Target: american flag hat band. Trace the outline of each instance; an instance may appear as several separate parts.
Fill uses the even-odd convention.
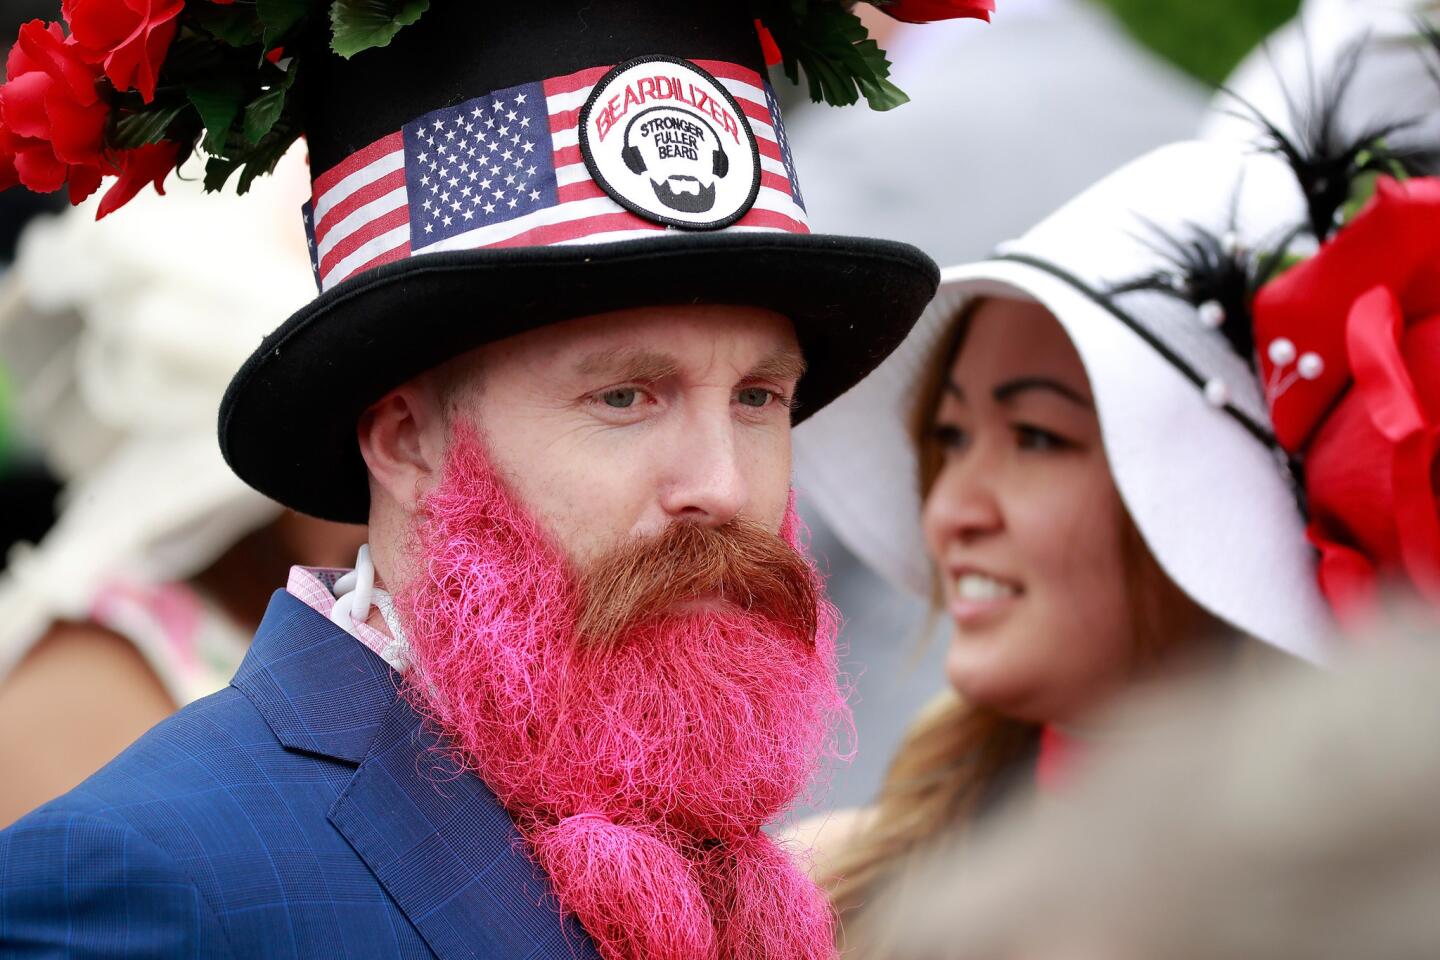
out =
[[[429,253],[488,248],[606,243],[696,231],[810,233],[806,211],[773,88],[756,69],[726,61],[652,56],[478,93],[469,99],[419,116],[319,174],[303,214],[317,284],[321,292],[382,265]]]

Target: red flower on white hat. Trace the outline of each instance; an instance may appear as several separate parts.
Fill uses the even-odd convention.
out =
[[[1419,178],[1401,182],[1382,177],[1371,203],[1313,257],[1264,286],[1253,303],[1258,358],[1277,438],[1289,453],[1303,459],[1306,498],[1311,518],[1309,537],[1320,552],[1319,576],[1323,591],[1342,616],[1368,608],[1379,585],[1397,579],[1440,604],[1440,497],[1437,493],[1437,470],[1440,466],[1440,230],[1440,178]]]

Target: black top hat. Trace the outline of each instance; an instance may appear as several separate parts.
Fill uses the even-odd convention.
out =
[[[797,391],[797,422],[863,379],[904,337],[936,289],[939,272],[925,254],[903,243],[812,234],[750,13],[736,0],[606,0],[552,0],[502,6],[445,0],[386,46],[343,60],[317,42],[301,79],[315,192],[304,213],[321,295],[266,339],[231,382],[220,411],[221,450],[241,479],[299,511],[340,521],[365,521],[369,490],[354,431],[361,412],[393,387],[469,349],[553,322],[632,306],[711,303],[765,306],[791,318],[810,367]]]

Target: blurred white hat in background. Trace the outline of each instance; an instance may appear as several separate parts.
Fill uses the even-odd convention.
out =
[[[215,435],[219,400],[235,371],[271,328],[314,296],[315,287],[299,210],[310,189],[303,147],[282,158],[275,176],[257,179],[249,195],[205,194],[199,181],[171,175],[165,198],[146,191],[120,212],[96,223],[93,201],[56,217],[38,218],[24,232],[13,268],[0,281],[0,353],[14,388],[16,427],[65,483],[60,519],[39,546],[17,545],[0,584],[0,661],[24,647],[57,616],[79,617],[99,581],[117,573],[149,583],[186,577],[204,568],[236,540],[279,514],[279,507],[242,483],[222,460]]]

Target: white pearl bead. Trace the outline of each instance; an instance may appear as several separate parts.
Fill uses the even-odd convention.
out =
[[[1224,323],[1226,316],[1225,310],[1219,302],[1211,300],[1200,304],[1198,308],[1198,317],[1201,325],[1208,329],[1214,330],[1220,328]]]
[[[1296,350],[1294,343],[1287,338],[1281,337],[1270,342],[1267,351],[1268,357],[1273,364],[1280,367],[1287,366],[1295,360]]]
[[[1214,407],[1224,407],[1228,402],[1231,395],[1225,381],[1215,378],[1208,381],[1204,387],[1204,395],[1207,402]]]
[[[1308,352],[1299,356],[1298,367],[1299,376],[1307,380],[1315,380],[1323,374],[1325,365],[1322,357],[1315,352]]]

